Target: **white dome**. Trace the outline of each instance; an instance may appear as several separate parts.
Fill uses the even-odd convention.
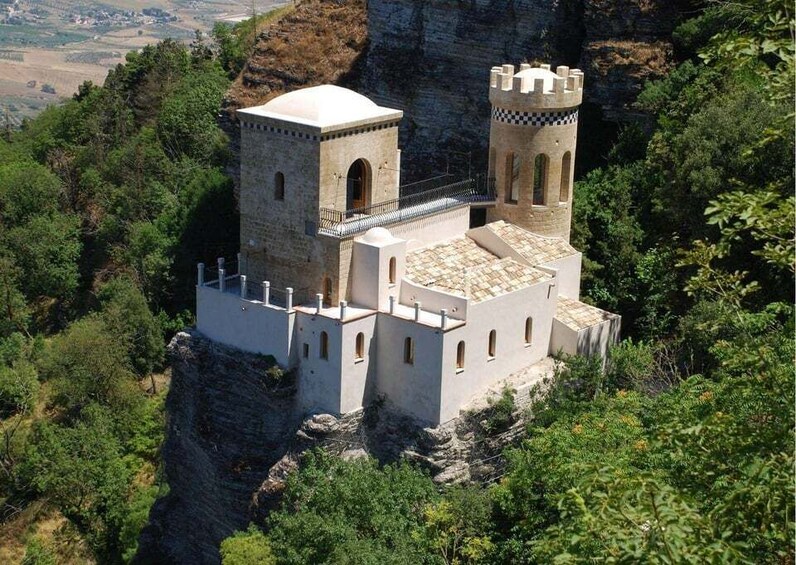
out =
[[[364,235],[362,239],[363,242],[373,245],[382,245],[392,243],[395,239],[392,235],[389,230],[383,227],[375,227],[368,230]]]
[[[533,89],[535,79],[544,79],[544,92],[551,92],[553,89],[553,81],[557,77],[556,73],[546,69],[535,67],[518,72],[513,76],[518,77],[525,78],[529,88]]]
[[[285,120],[323,127],[390,116],[400,112],[390,109],[382,108],[366,97],[351,90],[333,85],[322,85],[293,91],[277,97],[260,107],[247,109],[253,113]]]

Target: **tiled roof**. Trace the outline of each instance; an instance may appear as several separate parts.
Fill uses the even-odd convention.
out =
[[[576,254],[576,250],[563,239],[558,237],[546,237],[532,233],[512,224],[501,220],[486,225],[486,227],[505,242],[533,265],[542,265],[558,259]]]
[[[558,300],[555,318],[570,328],[576,331],[590,327],[618,317],[617,315],[586,304],[579,301],[559,296]]]
[[[460,237],[408,253],[406,276],[415,283],[453,294],[468,297],[475,302],[480,302],[496,296],[524,288],[541,281],[552,278],[548,274],[517,262],[509,258],[501,259],[479,246],[470,238]]]

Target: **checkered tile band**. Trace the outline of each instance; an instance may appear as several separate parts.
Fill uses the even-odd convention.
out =
[[[497,121],[514,125],[541,127],[542,126],[556,126],[572,124],[577,122],[578,116],[578,108],[560,111],[546,112],[520,112],[497,107],[493,107],[492,112],[492,119]]]

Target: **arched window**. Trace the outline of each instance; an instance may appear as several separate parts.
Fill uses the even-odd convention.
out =
[[[324,279],[323,294],[323,301],[326,306],[330,306],[332,298],[332,282],[331,278],[327,277]]]
[[[533,322],[532,317],[527,317],[525,325],[525,344],[532,344],[532,338]]]
[[[496,330],[492,329],[489,334],[488,345],[488,357],[493,358],[496,356]]]
[[[364,358],[365,344],[365,338],[364,333],[361,332],[357,334],[355,342],[355,359],[359,360]]]
[[[533,196],[533,205],[545,205],[545,196],[547,181],[548,157],[544,154],[538,154],[534,160]]]
[[[562,161],[560,193],[560,202],[567,202],[569,199],[571,170],[571,152],[567,151],[564,155]]]
[[[275,185],[274,194],[275,200],[284,200],[285,196],[285,178],[283,172],[276,172],[274,179],[274,187]]]
[[[397,262],[396,257],[392,257],[389,259],[388,270],[388,279],[390,284],[396,284],[396,268]]]
[[[347,210],[362,208],[368,205],[370,200],[370,168],[368,163],[363,159],[357,159],[350,167],[348,171],[346,181],[347,181],[346,206]]]
[[[520,160],[513,152],[509,152],[506,157],[506,168],[505,172],[506,180],[506,186],[505,201],[509,203],[517,203],[519,198],[519,186],[520,164]]]
[[[412,365],[414,364],[414,340],[410,337],[406,337],[404,344],[404,363]]]
[[[324,330],[320,334],[320,358],[328,360],[329,355],[328,348],[328,335]]]
[[[456,367],[457,371],[462,371],[465,366],[465,341],[460,341],[457,346],[456,361]]]

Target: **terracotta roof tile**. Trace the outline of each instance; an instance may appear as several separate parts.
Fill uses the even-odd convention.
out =
[[[563,239],[558,237],[547,237],[532,233],[515,225],[500,220],[486,225],[486,227],[505,242],[533,265],[542,265],[558,259],[576,254],[576,250]]]
[[[551,278],[548,274],[520,263],[510,258],[501,259],[478,245],[470,238],[460,237],[414,251],[408,254],[406,276],[415,283],[453,294],[467,297],[477,303],[510,292],[521,289]]]
[[[559,296],[558,300],[555,318],[570,328],[576,331],[600,324],[606,321],[618,318],[618,314],[614,314],[575,300]]]

